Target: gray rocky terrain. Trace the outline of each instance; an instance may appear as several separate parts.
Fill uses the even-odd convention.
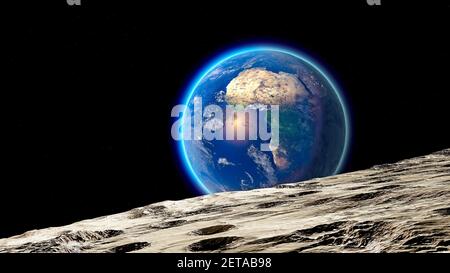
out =
[[[450,148],[436,153],[391,164],[380,165],[369,169],[270,188],[247,191],[220,193],[177,201],[164,201],[117,214],[78,222],[70,225],[29,231],[23,234],[0,240],[0,252],[107,252],[111,253],[136,252],[450,252]]]

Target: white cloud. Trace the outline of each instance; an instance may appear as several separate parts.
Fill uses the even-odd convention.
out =
[[[270,186],[271,185],[275,185],[277,181],[276,174],[275,176],[275,171],[270,160],[269,156],[263,152],[259,150],[252,145],[248,148],[247,152],[249,156],[263,173],[268,180]]]
[[[219,165],[228,166],[234,166],[235,164],[229,161],[225,158],[220,158],[218,159],[218,163]]]

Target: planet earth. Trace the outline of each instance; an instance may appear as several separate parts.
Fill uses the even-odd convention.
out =
[[[236,51],[222,58],[206,69],[193,84],[187,92],[185,104],[190,112],[194,113],[194,101],[200,97],[203,105],[217,104],[225,113],[227,105],[237,105],[248,107],[262,105],[279,105],[279,143],[275,149],[267,151],[260,149],[263,140],[208,140],[204,138],[193,140],[186,139],[181,141],[180,152],[197,189],[205,193],[242,190],[270,187],[280,184],[307,180],[313,178],[333,175],[341,171],[344,163],[348,142],[348,119],[342,96],[328,75],[311,60],[296,52],[274,47],[256,47]],[[212,117],[202,113],[203,125]]]

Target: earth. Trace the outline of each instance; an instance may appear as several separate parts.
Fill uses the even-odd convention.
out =
[[[316,64],[296,53],[276,48],[254,48],[235,53],[221,59],[204,73],[188,92],[185,104],[193,114],[195,98],[201,98],[203,107],[214,104],[222,108],[225,116],[226,105],[239,105],[247,107],[262,105],[279,105],[279,145],[274,149],[266,151],[260,148],[262,143],[267,143],[271,140],[207,140],[203,138],[199,140],[181,140],[181,152],[196,187],[204,193],[211,193],[225,191],[246,190],[269,187],[279,184],[301,181],[335,174],[340,171],[344,162],[348,139],[348,122],[345,107],[338,91],[327,75]],[[212,118],[206,113],[202,113],[203,126]]]

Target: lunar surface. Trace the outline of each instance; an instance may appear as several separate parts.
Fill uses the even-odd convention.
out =
[[[0,240],[0,252],[104,252],[113,253],[136,252],[450,252],[450,148],[436,153],[391,164],[376,166],[370,169],[296,183],[279,185],[273,188],[221,193],[177,201],[164,201],[117,214],[83,221],[64,226],[30,231],[20,235]]]

